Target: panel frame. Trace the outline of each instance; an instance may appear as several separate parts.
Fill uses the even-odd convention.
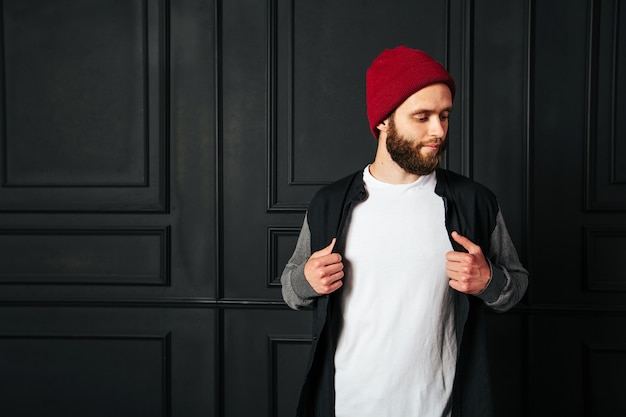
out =
[[[0,153],[0,213],[169,213],[169,163],[168,159],[170,138],[169,129],[169,91],[170,87],[169,72],[169,40],[170,0],[160,0],[156,3],[139,0],[142,8],[143,42],[144,103],[145,107],[144,124],[144,137],[139,139],[144,145],[144,179],[138,183],[84,183],[79,180],[75,183],[61,184],[13,183],[7,176],[7,106],[4,46],[5,38],[1,37],[0,88],[0,123],[2,123]],[[149,25],[158,25],[152,37]],[[155,10],[149,10],[148,6],[154,4]],[[5,19],[5,13],[0,13],[1,18]],[[1,2],[0,9],[5,5]]]
[[[626,212],[626,181],[618,180],[615,174],[615,167],[617,155],[616,144],[618,140],[626,141],[626,138],[616,138],[616,129],[619,116],[617,112],[617,82],[626,82],[626,77],[618,69],[618,35],[620,31],[620,0],[588,0],[588,67],[586,113],[587,119],[585,141],[586,150],[585,161],[585,198],[584,207],[587,212]],[[607,157],[610,162],[607,166],[603,162]]]

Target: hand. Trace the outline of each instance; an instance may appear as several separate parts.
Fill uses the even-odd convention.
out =
[[[330,244],[325,248],[313,253],[305,265],[304,270],[305,277],[314,290],[321,295],[331,294],[343,285],[342,279],[344,275],[342,259],[341,255],[337,253],[331,253],[336,242],[336,238],[333,238]]]
[[[446,254],[446,268],[447,274],[450,279],[449,284],[452,288],[463,293],[474,295],[480,293],[487,285],[491,276],[491,272],[490,267],[484,256],[480,247],[467,238],[461,235],[456,232],[452,232],[451,237],[458,243],[466,249],[468,253],[452,251]]]

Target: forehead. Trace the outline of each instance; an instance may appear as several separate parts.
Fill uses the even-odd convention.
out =
[[[396,111],[401,112],[410,112],[421,111],[436,112],[449,111],[452,107],[452,95],[449,87],[444,84],[441,83],[428,86],[416,92],[410,96],[398,107]]]

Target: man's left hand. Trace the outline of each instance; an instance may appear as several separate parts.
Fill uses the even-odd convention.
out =
[[[461,235],[456,232],[452,232],[451,237],[458,243],[466,249],[468,253],[452,251],[446,254],[446,268],[447,274],[450,279],[449,284],[452,288],[460,292],[475,295],[484,290],[490,280],[491,274],[490,266],[484,256],[481,248],[466,237]]]

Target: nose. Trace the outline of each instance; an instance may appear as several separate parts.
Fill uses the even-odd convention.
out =
[[[445,135],[445,129],[443,124],[441,120],[437,117],[432,117],[430,123],[429,128],[429,132],[430,136],[439,138],[443,138]]]

